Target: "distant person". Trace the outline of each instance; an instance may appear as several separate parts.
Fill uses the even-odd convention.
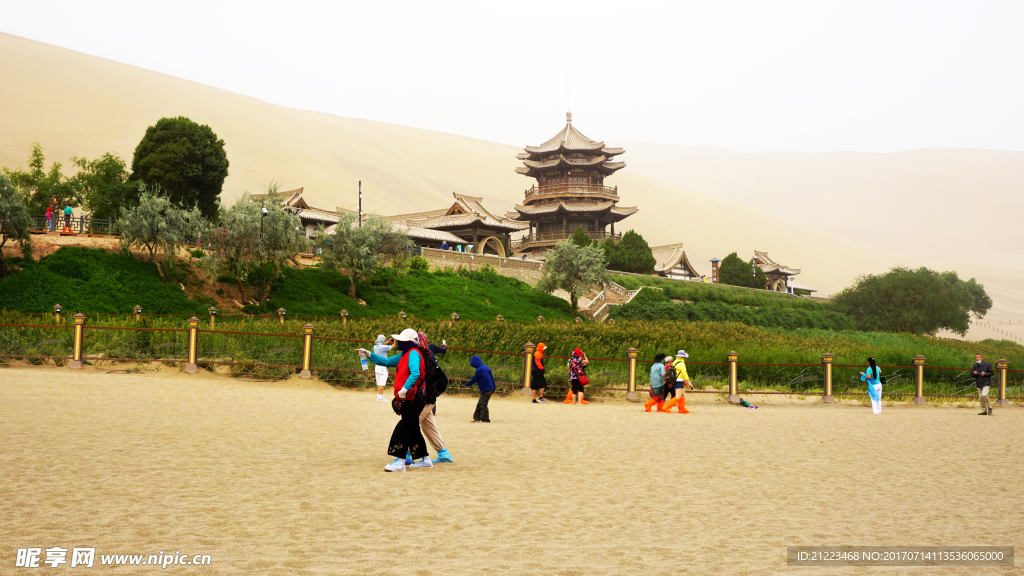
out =
[[[972,369],[972,374],[976,381],[978,396],[982,411],[979,415],[993,415],[993,408],[988,398],[988,395],[991,384],[991,377],[995,374],[990,363],[984,361],[982,354],[976,354],[975,358],[976,362]]]
[[[46,212],[46,229],[49,233],[53,231],[53,208],[48,206]]]
[[[491,369],[483,364],[482,359],[478,356],[474,355],[470,360],[470,365],[477,370],[474,375],[466,384],[467,388],[475,384],[479,387],[480,393],[480,398],[473,415],[472,423],[482,422],[486,423],[490,423],[488,403],[491,396],[497,387]]]
[[[659,353],[655,355],[650,371],[650,400],[644,405],[645,412],[651,412],[651,408],[656,405],[659,412],[664,402],[665,372],[665,361],[666,357],[664,353]]]
[[[533,361],[531,364],[531,380],[530,386],[533,398],[531,403],[546,403],[544,396],[544,392],[547,386],[545,375],[544,353],[546,346],[543,342],[538,343],[533,354]]]
[[[64,227],[64,232],[72,232],[71,224],[73,216],[73,209],[69,204],[64,210],[64,216],[65,220]]]
[[[872,407],[873,414],[881,414],[881,407],[882,377],[874,356],[867,359],[869,364],[866,372],[860,372],[861,380],[867,382],[868,388],[868,392]]]
[[[388,366],[378,364],[375,367],[375,372],[377,388],[377,401],[384,401],[383,391],[389,376]],[[381,357],[387,357],[393,346],[394,341],[388,341],[382,333],[376,340],[373,349],[373,353]]]
[[[589,379],[586,374],[586,367],[589,363],[589,360],[580,348],[576,348],[568,362],[569,380],[572,399],[574,405],[582,405],[589,404],[584,398],[584,392],[585,386],[589,383]]]
[[[446,251],[450,249],[448,244],[446,243],[448,242],[442,242],[440,249]]]
[[[672,364],[675,378],[674,382],[669,383],[675,396],[664,404],[664,412],[670,412],[672,407],[676,405],[678,414],[685,414],[690,412],[686,408],[685,388],[688,384],[692,388],[685,366],[685,358],[688,358],[688,353],[681,349],[677,352]]]
[[[53,218],[59,220],[58,210],[59,212],[59,206],[56,195],[53,195],[50,203],[48,207],[48,213],[52,214]],[[55,229],[54,226],[55,222],[49,221],[49,227],[48,231],[52,233]]]

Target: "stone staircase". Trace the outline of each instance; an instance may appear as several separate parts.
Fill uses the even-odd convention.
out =
[[[628,290],[614,282],[610,282],[604,289],[593,290],[582,298],[579,304],[581,312],[593,320],[600,322],[606,320],[610,313],[611,307],[629,303],[643,288],[661,290],[661,288],[643,286],[637,290]]]

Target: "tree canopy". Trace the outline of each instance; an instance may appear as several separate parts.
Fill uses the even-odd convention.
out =
[[[322,258],[324,270],[346,270],[351,279],[349,290],[349,297],[356,298],[356,282],[358,278],[365,277],[390,259],[405,253],[413,246],[407,234],[395,228],[387,218],[372,215],[358,227],[356,215],[339,209],[340,219],[330,235],[321,229],[315,239],[315,245]]]
[[[6,175],[0,173],[0,279],[7,274],[6,259],[3,255],[2,248],[10,241],[18,242],[25,251],[31,244],[30,230],[32,223],[31,218],[25,205],[25,199],[20,191],[14,187]]]
[[[166,274],[168,267],[173,269],[176,264],[176,252],[179,247],[203,234],[206,226],[206,221],[195,207],[188,209],[181,208],[173,204],[167,197],[144,191],[140,195],[139,204],[132,208],[122,208],[117,224],[122,246],[126,248],[137,247],[144,248],[149,252],[151,261],[156,261],[157,255],[162,253],[164,264],[156,263],[162,279],[167,280]]]
[[[538,289],[550,293],[558,289],[562,289],[569,293],[573,312],[578,311],[578,299],[592,288],[607,285],[610,280],[607,273],[605,255],[601,247],[594,245],[582,247],[575,244],[570,240],[563,240],[545,254],[546,259]]]
[[[608,269],[612,270],[642,274],[649,274],[653,272],[656,261],[648,244],[644,238],[632,230],[628,230],[619,242],[615,242],[612,238],[608,238],[602,245],[608,262]]]
[[[79,172],[71,178],[74,187],[80,192],[84,209],[91,214],[92,218],[116,218],[120,215],[122,208],[129,209],[138,205],[141,189],[141,182],[130,180],[131,175],[124,160],[114,153],[107,153],[91,161],[86,158],[72,158],[73,164],[79,168]]]
[[[68,206],[78,206],[81,200],[79,192],[73,180],[64,176],[61,171],[62,165],[57,162],[52,163],[49,171],[45,170],[45,156],[39,143],[34,143],[28,159],[28,171],[4,168],[3,172],[7,175],[11,184],[27,193],[28,210],[35,213],[43,213],[49,205],[53,196],[57,196],[57,205],[61,208]]]
[[[587,233],[582,227],[578,227],[570,239],[575,246],[583,247],[590,246],[594,242]]]
[[[747,262],[739,258],[737,253],[733,252],[723,259],[719,268],[719,282],[723,284],[760,289],[764,289],[767,282],[766,276],[763,270],[751,262]]]
[[[216,217],[219,205],[219,196],[228,173],[228,161],[223,142],[208,125],[200,125],[185,117],[162,118],[154,125],[149,127],[135,150],[131,168],[133,173],[132,178],[145,183],[151,189],[160,188],[175,204],[188,208],[196,205],[205,217],[212,219]]]
[[[972,279],[965,281],[960,279],[956,272],[938,272],[923,267],[916,269],[897,267],[884,274],[860,276],[853,285],[833,296],[832,300],[841,311],[855,319],[860,329],[870,331],[904,332],[919,334],[932,334],[944,328],[963,336],[968,331],[972,314],[979,318],[984,317],[993,304],[983,286]]]

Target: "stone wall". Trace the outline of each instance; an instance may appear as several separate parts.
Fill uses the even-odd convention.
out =
[[[455,269],[462,267],[477,271],[488,265],[501,275],[517,279],[535,286],[541,278],[543,263],[538,261],[509,258],[502,258],[497,256],[466,253],[427,248],[422,248],[422,255],[430,264],[432,269],[438,269],[448,267]]]

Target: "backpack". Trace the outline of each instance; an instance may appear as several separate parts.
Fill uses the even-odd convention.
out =
[[[675,369],[673,365],[668,365],[665,369],[665,373],[664,380],[666,384],[671,384],[675,382],[676,378],[676,373]]]
[[[428,350],[419,349],[423,358],[424,378],[426,385],[434,393],[427,395],[435,397],[445,393],[449,384],[449,379],[443,370],[439,365],[435,355]]]

